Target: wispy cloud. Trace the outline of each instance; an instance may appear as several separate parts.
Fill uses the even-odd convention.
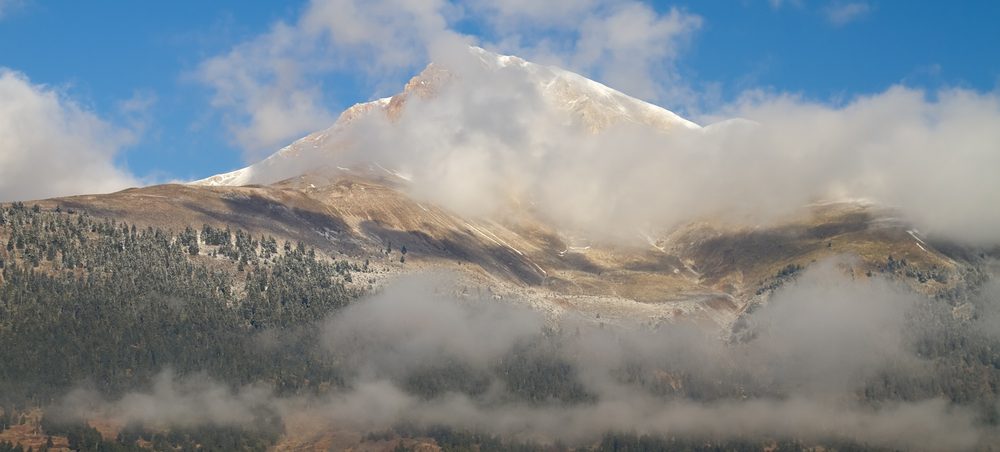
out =
[[[803,7],[803,0],[768,0],[768,2],[773,9],[779,9],[786,5],[798,7]]]
[[[418,277],[399,280],[380,294],[358,302],[324,322],[320,342],[337,362],[344,363],[346,386],[320,395],[279,396],[260,383],[234,389],[199,375],[160,374],[149,391],[130,393],[109,402],[93,392],[75,391],[60,404],[64,412],[153,426],[252,425],[255,413],[272,412],[291,420],[303,416],[342,428],[377,432],[403,423],[420,427],[444,425],[520,438],[545,438],[584,447],[598,441],[604,432],[616,431],[698,438],[784,437],[823,441],[841,438],[893,449],[920,450],[964,450],[974,448],[985,436],[971,409],[933,396],[883,404],[859,404],[857,394],[873,380],[897,373],[913,376],[926,376],[931,369],[905,338],[914,331],[904,321],[917,303],[928,302],[884,280],[852,281],[829,261],[818,265],[745,319],[758,334],[746,342],[726,344],[712,333],[682,324],[671,324],[658,329],[602,328],[569,317],[552,326],[538,313],[509,302],[444,297],[433,279]],[[585,401],[560,400],[557,396],[539,397],[534,403],[525,403],[508,371],[524,359],[556,364],[565,370],[557,383],[575,382],[588,397]],[[440,371],[454,374],[460,368],[484,382],[484,391],[447,390],[418,397],[412,389],[419,376]],[[668,381],[673,389],[657,397],[655,387]],[[532,380],[546,375],[546,366],[532,367]]]
[[[324,66],[320,63],[311,64],[308,50],[304,53],[302,38],[289,26],[280,23],[270,32],[252,41],[236,47],[226,54],[214,57],[202,63],[196,75],[197,79],[211,87],[214,92],[210,105],[222,111],[232,140],[244,149],[246,158],[250,160],[257,159],[273,151],[275,147],[307,132],[322,128],[332,122],[333,114],[322,105],[322,96],[319,86],[312,81],[310,73]]]
[[[0,68],[0,138],[0,201],[39,198],[82,193],[107,192],[138,184],[136,180],[128,171],[117,166],[114,160],[122,148],[134,141],[134,134],[130,130],[113,125],[52,88],[34,84],[23,74]]]
[[[613,85],[633,95],[670,104],[688,102],[692,97],[673,67],[682,45],[702,23],[698,16],[676,9],[660,12],[637,0],[591,0],[579,2],[536,2],[516,0],[493,2],[475,1],[459,4],[437,0],[416,2],[399,0],[313,0],[293,23],[276,23],[268,32],[201,63],[195,77],[214,91],[212,105],[224,115],[232,137],[245,151],[247,160],[256,160],[280,145],[329,124],[334,115],[323,102],[322,78],[336,73],[365,78],[374,88],[392,86],[392,91],[430,61],[445,62],[461,56],[470,43],[567,67]],[[481,22],[496,38],[483,41],[459,31],[458,23],[465,21]]]
[[[675,8],[660,12],[644,3],[631,1],[622,2],[606,1],[570,2],[556,6],[543,2],[531,2],[520,0],[472,1],[470,9],[485,21],[497,38],[484,44],[501,52],[513,54],[541,63],[558,65],[606,83],[633,96],[681,108],[694,104],[694,94],[678,73],[675,64],[690,39],[701,27],[703,19],[695,14]]]
[[[0,20],[4,19],[9,13],[22,5],[26,0],[0,0]]]
[[[828,21],[835,26],[842,26],[860,19],[871,13],[872,9],[871,5],[866,2],[856,2],[844,3],[836,2],[824,8],[824,13]]]
[[[329,125],[335,116],[323,102],[321,77],[338,72],[366,78],[376,84],[384,77],[410,71],[428,61],[429,55],[446,45],[463,39],[448,29],[445,17],[449,4],[441,1],[414,2],[399,0],[361,2],[354,0],[314,0],[293,23],[275,23],[268,32],[232,48],[229,52],[204,60],[194,77],[214,90],[212,105],[223,113],[233,140],[244,149],[246,160],[255,160],[271,152],[276,147],[304,134]]]
[[[158,101],[158,97],[155,92],[147,90],[135,90],[130,98],[117,102],[117,111],[124,123],[128,124],[128,128],[138,135],[143,135],[153,122],[153,109]]]

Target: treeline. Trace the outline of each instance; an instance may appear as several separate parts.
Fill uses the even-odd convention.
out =
[[[611,452],[646,452],[669,451],[702,452],[755,452],[768,450],[779,451],[830,450],[839,452],[886,451],[894,450],[851,441],[833,439],[824,441],[814,441],[808,442],[795,439],[778,439],[744,438],[719,439],[690,437],[671,437],[648,435],[640,435],[632,433],[610,433],[605,435],[596,450]]]
[[[83,452],[120,452],[197,450],[204,451],[265,451],[277,441],[283,430],[283,426],[279,418],[273,415],[259,415],[251,425],[243,427],[209,425],[192,427],[180,427],[167,430],[146,427],[138,423],[131,423],[122,428],[115,438],[106,439],[95,428],[82,421],[57,421],[48,416],[42,418],[37,427],[47,436],[47,441],[36,449],[29,448],[6,441],[0,442],[0,452],[27,452],[32,451],[43,452],[56,448],[52,437],[64,437],[66,442],[62,443],[71,450]]]
[[[343,387],[357,369],[343,368],[320,343],[321,320],[360,295],[349,283],[368,269],[343,260],[326,260],[305,245],[209,225],[193,226],[177,232],[94,218],[85,214],[13,204],[0,209],[0,406],[45,406],[82,383],[110,397],[134,390],[144,390],[160,370],[171,368],[181,375],[204,371],[215,380],[234,386],[259,382],[271,385],[279,395]],[[969,303],[975,312],[987,312],[996,301],[976,296],[975,287],[946,293],[909,313],[906,345],[933,365],[933,373],[914,375],[903,368],[873,377],[857,392],[858,400],[873,405],[892,400],[919,400],[943,396],[958,404],[979,407],[984,424],[999,424],[1000,339],[969,327],[969,320],[954,316],[955,307]],[[595,398],[582,383],[565,344],[573,333],[546,330],[530,341],[518,344],[495,363],[478,367],[458,361],[428,362],[394,378],[408,393],[430,399],[453,391],[480,397],[498,383],[519,403],[591,404]],[[116,441],[104,440],[85,424],[57,425],[48,421],[44,427],[68,437],[82,450],[128,450],[136,444],[152,444],[155,449],[260,450],[274,443],[281,431],[280,422],[266,416],[253,428],[205,427],[156,431],[137,425],[127,426]],[[769,386],[735,364],[720,363],[722,369],[711,378],[679,369],[661,369],[637,360],[616,371],[619,382],[644,389],[653,397],[699,401],[783,397],[779,388]],[[813,446],[792,441],[732,440],[722,441],[608,434],[595,449],[625,451],[656,450],[798,450]],[[444,428],[424,430],[399,428],[390,435],[431,437],[445,450],[562,450],[559,446],[531,444]],[[908,275],[906,263],[889,259],[884,271],[918,278],[941,279],[935,269]],[[794,279],[802,268],[788,265],[775,276],[782,281]],[[866,445],[831,443],[836,450],[866,450]],[[1,427],[12,419],[0,416]]]
[[[258,413],[252,425],[242,427],[211,425],[191,427],[176,427],[166,430],[148,427],[136,422],[125,425],[113,439],[106,439],[95,429],[82,421],[59,421],[47,416],[41,419],[40,427],[48,435],[67,437],[69,449],[80,451],[97,451],[106,452],[155,450],[160,451],[190,450],[213,451],[265,451],[278,440],[283,430],[283,426],[279,418],[272,414]]]
[[[156,228],[147,228],[59,210],[50,212],[18,203],[0,208],[0,288],[0,395],[4,404],[31,401],[41,406],[82,381],[109,395],[141,387],[167,366],[182,374],[202,370],[217,379],[234,385],[268,381],[280,391],[338,381],[338,374],[311,343],[317,335],[301,334],[281,342],[281,347],[260,348],[260,337],[270,331],[316,328],[312,322],[345,305],[359,294],[346,286],[353,273],[366,270],[342,260],[327,261],[302,244],[279,243],[272,237],[253,237],[245,231],[202,227],[201,234],[211,240],[200,240],[192,227],[178,234]]]
[[[591,451],[614,452],[649,452],[672,451],[695,452],[757,452],[765,450],[778,451],[827,450],[840,452],[883,451],[894,450],[851,441],[832,439],[821,441],[807,441],[785,438],[720,438],[681,436],[645,435],[615,432],[605,434],[598,443],[587,446],[570,447],[557,442],[550,444],[510,440],[499,436],[437,426],[424,428],[402,425],[389,431],[369,433],[365,438],[365,442],[376,442],[404,438],[429,438],[443,451],[450,452],[582,452]],[[418,444],[407,445],[400,440],[395,452],[423,450]]]
[[[568,404],[593,402],[597,398],[588,391],[580,381],[577,368],[566,359],[561,343],[565,338],[551,331],[546,331],[530,339],[516,344],[494,363],[485,367],[477,368],[459,360],[450,359],[413,367],[397,382],[406,392],[429,400],[453,391],[475,397],[484,394],[494,382],[501,383],[511,398],[518,401],[537,404],[554,402]]]

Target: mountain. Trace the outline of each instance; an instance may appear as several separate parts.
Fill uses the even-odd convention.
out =
[[[532,199],[517,199],[497,213],[472,216],[412,195],[410,171],[369,150],[360,135],[392,135],[410,109],[419,108],[417,115],[442,116],[460,135],[478,132],[468,109],[451,116],[438,112],[452,108],[446,95],[450,88],[467,97],[479,96],[484,85],[500,92],[474,107],[509,109],[508,102],[532,107],[515,111],[574,127],[575,134],[595,134],[620,125],[655,134],[697,133],[710,134],[726,129],[756,127],[754,122],[734,118],[704,128],[668,110],[634,98],[572,72],[472,47],[452,69],[433,63],[408,82],[400,94],[351,106],[331,126],[302,138],[248,167],[196,181],[179,191],[190,193],[208,192],[195,187],[246,187],[247,205],[280,205],[287,210],[290,195],[315,204],[307,210],[332,219],[337,226],[309,226],[322,237],[309,242],[338,253],[406,246],[410,253],[401,271],[428,268],[458,270],[474,282],[506,294],[538,301],[547,312],[582,312],[608,320],[639,317],[656,322],[682,316],[724,325],[731,323],[787,266],[804,267],[826,257],[847,254],[861,256],[859,274],[883,267],[890,254],[907,260],[917,271],[959,274],[962,264],[931,246],[889,209],[861,201],[850,200],[813,205],[777,224],[744,226],[698,220],[673,228],[652,228],[636,242],[603,241],[584,231],[566,228],[532,206]],[[943,282],[919,283],[918,288],[930,292],[958,283],[956,278],[937,278]],[[426,147],[440,144],[433,137],[406,135]],[[443,127],[432,119],[417,124],[423,129]],[[516,134],[526,126],[515,123],[507,133]],[[562,298],[557,304],[548,301],[554,296]],[[311,237],[310,230],[296,236]],[[462,264],[474,264],[472,272]]]
[[[581,124],[590,131],[598,131],[618,123],[629,122],[668,132],[676,128],[699,129],[698,125],[658,106],[636,99],[577,74],[554,67],[535,64],[516,57],[499,55],[474,47],[469,49],[471,61],[466,63],[476,65],[477,72],[493,75],[504,73],[513,74],[533,98],[518,101],[540,106],[568,122]],[[427,99],[432,98],[456,77],[455,73],[432,63],[423,71],[408,82],[402,92],[393,96],[355,105],[345,110],[331,127],[308,135],[281,149],[266,159],[242,169],[209,177],[192,183],[196,185],[219,186],[236,186],[254,184],[269,184],[310,172],[315,173],[317,161],[327,166],[324,171],[337,173],[333,163],[346,147],[351,146],[351,130],[357,123],[372,115],[380,115],[391,120],[403,114],[409,100],[414,98]],[[386,172],[397,175],[392,169],[381,168]]]
[[[744,225],[698,219],[672,227],[652,227],[627,241],[611,240],[554,222],[552,217],[532,205],[532,199],[513,199],[496,212],[473,216],[414,195],[407,170],[368,154],[362,135],[391,135],[410,108],[422,108],[420,114],[448,107],[447,89],[457,82],[519,87],[519,92],[501,92],[475,107],[503,109],[507,103],[525,104],[582,134],[595,134],[620,124],[659,134],[706,133],[726,127],[755,127],[750,121],[728,121],[704,129],[667,110],[633,98],[568,71],[472,48],[465,63],[472,65],[459,75],[433,63],[410,81],[399,95],[349,107],[330,128],[308,135],[249,167],[186,184],[148,187],[106,195],[77,196],[41,202],[43,206],[71,208],[104,217],[128,219],[139,224],[181,229],[202,224],[239,227],[248,231],[306,243],[326,255],[383,265],[380,281],[401,273],[442,270],[459,274],[460,286],[486,290],[507,298],[520,299],[553,316],[578,315],[607,322],[670,322],[686,320],[727,327],[787,278],[789,272],[835,256],[855,256],[851,272],[861,276],[885,271],[888,259],[906,260],[908,280],[917,290],[931,295],[963,284],[960,275],[973,263],[957,247],[923,237],[888,208],[851,200],[810,205],[776,223]],[[447,121],[473,121],[465,116],[446,116]],[[457,124],[459,136],[475,126]]]
[[[993,324],[1000,314],[989,292],[1000,249],[977,249],[921,232],[892,207],[861,199],[823,198],[763,220],[673,202],[696,194],[621,190],[660,154],[685,153],[680,162],[719,157],[671,145],[760,126],[739,118],[702,127],[669,111],[566,71],[474,48],[454,61],[431,64],[391,97],[352,106],[329,128],[309,135],[245,168],[193,182],[0,205],[0,424],[0,451],[7,442],[76,449],[150,446],[159,449],[545,450],[984,449],[996,442],[1000,386],[1000,339]],[[626,159],[602,158],[653,144]],[[649,210],[686,210],[677,215],[642,215]],[[609,172],[576,171],[606,165]],[[618,177],[596,183],[597,173]],[[541,167],[533,179],[520,174]]]

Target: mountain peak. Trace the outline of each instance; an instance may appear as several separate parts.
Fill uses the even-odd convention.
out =
[[[628,123],[666,133],[676,130],[699,130],[700,126],[664,108],[629,96],[600,83],[561,68],[533,63],[516,56],[498,54],[479,47],[469,46],[467,55],[471,58],[462,57],[445,63],[433,62],[408,81],[401,92],[393,96],[357,104],[345,110],[329,128],[315,132],[294,142],[261,161],[242,169],[193,182],[197,185],[228,185],[269,184],[317,170],[322,167],[337,168],[337,157],[347,148],[358,145],[350,136],[356,122],[379,114],[387,120],[382,127],[391,127],[407,111],[407,105],[415,98],[424,101],[424,109],[434,113],[439,92],[460,80],[462,84],[489,93],[488,99],[476,107],[487,109],[510,103],[525,102],[561,118],[563,123],[579,125],[581,133],[598,133],[615,125]],[[379,168],[378,162],[367,162]],[[392,174],[397,174],[393,169],[385,169]],[[458,121],[467,120],[463,115]],[[495,86],[505,82],[507,86]],[[441,104],[442,109],[451,107]]]

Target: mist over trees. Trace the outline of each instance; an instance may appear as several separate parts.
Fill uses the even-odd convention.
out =
[[[606,326],[571,315],[555,322],[516,302],[455,295],[441,277],[406,278],[374,293],[363,294],[350,282],[365,279],[368,266],[324,258],[305,246],[210,224],[174,232],[94,218],[83,213],[43,210],[16,204],[0,208],[0,363],[0,401],[7,426],[32,407],[46,407],[43,430],[94,450],[149,444],[161,449],[213,444],[222,449],[262,449],[277,441],[289,419],[302,412],[318,422],[368,433],[363,441],[417,447],[409,438],[430,438],[447,450],[663,450],[758,450],[763,447],[858,449],[966,449],[980,447],[996,439],[1000,356],[998,286],[981,275],[965,275],[966,286],[932,297],[916,294],[895,281],[913,277],[904,263],[893,259],[868,280],[850,281],[835,262],[782,270],[763,286],[770,301],[748,311],[725,338],[685,322],[655,326]],[[115,439],[98,439],[84,419],[114,419],[126,426]]]

